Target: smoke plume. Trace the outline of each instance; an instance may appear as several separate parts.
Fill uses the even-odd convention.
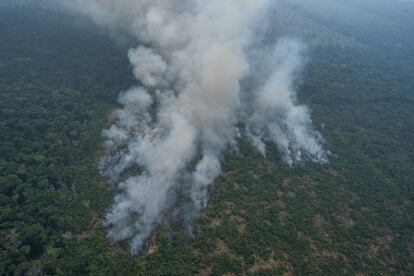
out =
[[[142,250],[155,225],[168,223],[170,217],[183,219],[187,232],[192,233],[192,221],[207,204],[209,187],[221,173],[221,158],[227,149],[235,147],[238,136],[244,133],[261,152],[265,155],[267,142],[275,143],[290,164],[307,159],[326,163],[326,156],[322,148],[320,135],[312,129],[310,115],[306,107],[296,104],[295,84],[304,64],[304,47],[300,42],[284,38],[279,40],[274,47],[253,61],[249,54],[249,47],[255,43],[255,33],[272,1],[264,0],[65,0],[65,6],[92,17],[94,21],[114,32],[120,31],[134,38],[138,46],[130,50],[128,55],[137,84],[119,96],[119,103],[124,107],[115,112],[116,122],[103,132],[107,153],[102,162],[102,173],[118,186],[118,193],[105,219],[111,242],[130,241],[131,252],[135,254]],[[260,78],[255,70],[263,71]],[[250,84],[245,87],[246,79]]]

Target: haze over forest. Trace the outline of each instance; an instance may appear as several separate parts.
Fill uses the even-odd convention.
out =
[[[64,0],[16,1],[2,0],[0,8],[0,274],[9,275],[195,275],[395,275],[411,275],[414,271],[414,3],[410,0],[391,1],[299,0],[209,0]]]

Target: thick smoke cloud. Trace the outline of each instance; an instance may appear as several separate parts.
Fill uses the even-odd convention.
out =
[[[138,46],[130,50],[128,55],[138,85],[120,94],[119,101],[123,108],[115,112],[116,122],[104,132],[107,154],[102,162],[102,173],[116,183],[119,190],[111,209],[106,215],[105,222],[109,229],[109,239],[114,242],[129,240],[132,254],[138,253],[143,248],[155,225],[165,223],[172,217],[184,220],[187,232],[192,233],[192,221],[207,204],[209,187],[221,173],[220,162],[224,152],[231,147],[235,147],[238,136],[244,132],[264,155],[266,150],[265,142],[274,142],[290,164],[307,158],[319,162],[326,162],[326,156],[322,148],[320,135],[312,129],[310,115],[306,107],[296,104],[295,83],[304,64],[304,46],[299,42],[287,39],[280,39],[271,51],[254,62],[249,58],[248,49],[254,42],[256,27],[273,1],[267,0],[87,0],[66,0],[65,6],[89,16],[99,24],[115,32],[121,31],[135,38]],[[253,72],[261,63],[266,64],[266,79],[259,81],[254,77],[257,73]],[[242,84],[250,79],[250,84],[246,90]]]
[[[264,156],[265,154],[265,141],[275,143],[284,154],[287,162],[292,165],[303,160],[304,156],[318,162],[326,162],[326,156],[320,143],[321,139],[320,135],[312,129],[312,124],[309,112],[306,107],[296,104],[295,85],[295,80],[300,74],[304,64],[305,56],[304,58],[305,49],[303,45],[297,41],[286,39],[280,39],[270,54],[262,53],[263,57],[258,60],[270,62],[267,66],[271,73],[267,80],[257,90],[253,91],[252,106],[252,112],[246,122],[247,128],[247,133],[253,143]]]

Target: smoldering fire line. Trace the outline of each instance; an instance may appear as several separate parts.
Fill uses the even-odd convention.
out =
[[[100,25],[127,33],[137,41],[137,47],[129,51],[128,55],[138,85],[120,94],[119,101],[123,108],[115,112],[116,121],[110,128],[103,131],[108,154],[102,159],[102,173],[116,184],[119,192],[105,218],[109,239],[114,243],[129,239],[132,254],[140,253],[156,224],[163,223],[166,211],[177,206],[176,195],[180,192],[181,201],[180,215],[185,218],[187,229],[191,233],[192,221],[207,204],[209,187],[221,173],[220,161],[226,149],[236,145],[236,139],[240,132],[239,123],[245,125],[245,134],[262,153],[266,152],[265,142],[274,142],[284,154],[286,161],[292,164],[306,158],[319,162],[328,162],[321,144],[321,136],[313,130],[310,115],[306,107],[297,104],[294,86],[303,66],[304,47],[300,42],[283,38],[274,45],[274,50],[262,54],[260,60],[250,65],[247,49],[255,40],[255,28],[272,1],[268,0],[209,0],[67,0],[61,2],[70,9],[88,15]],[[268,69],[268,79],[245,92],[241,84],[244,78],[255,76],[253,70],[263,65]]]

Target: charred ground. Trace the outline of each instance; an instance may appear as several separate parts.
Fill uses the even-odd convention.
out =
[[[413,39],[405,32],[396,38],[396,32],[370,33],[367,42],[362,35],[358,38],[363,47],[330,45],[313,49],[311,61],[306,71],[300,93],[301,100],[311,107],[315,125],[326,139],[326,146],[331,153],[329,165],[318,166],[306,163],[293,168],[286,166],[276,148],[272,147],[267,159],[263,159],[252,147],[242,141],[239,154],[226,157],[223,176],[217,181],[211,202],[199,222],[200,231],[192,241],[179,235],[171,238],[160,226],[154,233],[147,254],[137,257],[130,257],[124,244],[114,247],[108,244],[101,218],[111,203],[111,189],[99,177],[98,164],[102,142],[100,135],[101,129],[108,125],[107,116],[116,106],[117,93],[130,85],[130,70],[123,49],[91,26],[59,13],[31,8],[0,8],[0,142],[0,263],[0,274],[85,274],[198,275],[249,274],[264,275],[287,274],[412,274],[414,254],[414,169],[414,94],[414,62],[409,56]],[[344,34],[351,30],[339,26]],[[382,47],[373,50],[378,40]]]

